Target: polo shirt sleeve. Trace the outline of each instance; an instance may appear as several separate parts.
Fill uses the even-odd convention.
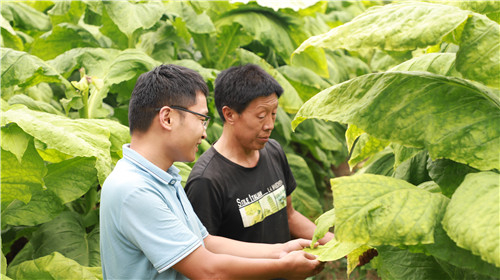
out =
[[[127,196],[122,205],[120,218],[121,230],[127,239],[140,249],[153,265],[158,272],[162,272],[171,267],[187,256],[200,246],[202,242],[176,215],[164,200],[162,196],[153,189],[147,188],[138,188]]]

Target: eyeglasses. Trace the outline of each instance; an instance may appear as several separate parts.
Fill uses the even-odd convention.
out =
[[[202,124],[205,130],[206,129],[207,129],[209,124],[210,118],[211,117],[197,112],[192,111],[183,107],[177,106],[168,106],[169,108],[187,112],[203,117]],[[156,108],[155,111],[157,111],[157,112],[161,110],[161,108]]]

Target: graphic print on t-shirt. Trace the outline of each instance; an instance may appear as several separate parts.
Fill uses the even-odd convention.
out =
[[[282,209],[286,206],[286,190],[281,179],[267,188],[266,194],[261,191],[254,194],[250,194],[246,197],[242,199],[238,198],[236,199],[244,227],[249,227],[264,220],[268,216],[272,215]]]

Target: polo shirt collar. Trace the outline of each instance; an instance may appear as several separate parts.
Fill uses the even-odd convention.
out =
[[[182,178],[179,174],[179,169],[173,165],[168,168],[167,172],[166,172],[149,161],[137,152],[130,148],[130,144],[123,144],[123,158],[127,159],[136,165],[140,167],[153,176],[162,181],[166,184],[173,186],[177,183],[180,183]]]

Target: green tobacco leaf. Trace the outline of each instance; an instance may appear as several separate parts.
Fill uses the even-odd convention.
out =
[[[82,196],[93,186],[97,185],[97,172],[95,168],[96,161],[94,157],[89,158],[76,157],[60,162],[47,165],[48,171],[44,180],[46,187],[59,197],[63,203],[68,203]]]
[[[446,159],[439,159],[435,161],[429,159],[427,164],[427,168],[429,175],[439,186],[443,194],[451,198],[451,196],[463,181],[466,175],[470,173],[478,172],[478,170],[464,164],[459,163]]]
[[[389,246],[381,246],[377,248],[379,261],[379,265],[377,269],[377,274],[383,279],[396,280],[400,279],[415,280],[427,279],[444,280],[452,280],[433,257],[418,253],[412,253],[407,250],[404,250]]]
[[[24,30],[31,30],[46,31],[50,30],[51,26],[50,20],[48,16],[42,12],[38,11],[31,7],[23,3],[16,2],[2,1],[2,15],[6,20],[15,22],[17,27]]]
[[[22,40],[17,34],[10,24],[4,17],[0,15],[1,36],[2,38],[1,46],[4,47],[22,51],[24,48],[23,42]]]
[[[309,248],[305,248],[304,251],[312,254],[317,256],[317,260],[324,262],[332,261],[340,259],[346,256],[353,251],[363,245],[353,243],[336,241],[338,240],[334,239],[325,244],[313,249]]]
[[[124,1],[104,1],[104,6],[108,15],[116,25],[120,31],[127,35],[127,37],[131,38],[133,33],[137,30],[141,28],[145,30],[150,28],[160,20],[164,12],[164,8],[163,4],[159,2],[141,3],[135,3]]]
[[[131,93],[138,77],[141,74],[151,70],[155,67],[160,65],[162,63],[153,59],[138,49],[128,49],[121,52],[110,64],[105,77],[103,77],[105,84],[103,90],[105,91],[109,86],[113,92],[118,92],[121,98],[122,98],[128,102]]]
[[[43,184],[43,178],[46,174],[47,170],[42,159],[37,153],[31,140],[23,153],[22,161],[20,161],[11,153],[2,148],[1,153],[1,180],[2,184],[1,191],[2,221],[3,223],[4,218],[3,214],[9,204],[15,200],[19,200],[22,204],[27,203],[33,198],[29,187],[36,187],[40,188]],[[2,135],[4,132],[9,133],[2,129]]]
[[[75,260],[81,265],[95,267],[100,266],[99,248],[99,244],[98,233],[98,227],[89,233],[87,233],[82,219],[77,213],[73,212],[65,211],[51,221],[42,225],[32,236],[30,240],[34,250],[33,258],[35,259],[49,255],[54,252],[58,252],[62,254],[66,257]]]
[[[372,7],[348,23],[332,29],[327,33],[311,37],[302,44],[294,53],[299,53],[311,46],[333,49],[342,48],[349,50],[356,50],[366,48],[378,48],[393,51],[405,51],[435,45],[441,42],[444,36],[453,31],[465,21],[471,12],[465,11],[455,7],[419,2],[396,4]]]
[[[364,174],[365,175],[335,178],[331,180],[335,211],[335,236],[339,241],[373,245],[399,245],[426,244],[434,242],[434,229],[436,222],[436,216],[443,211],[449,199],[439,194],[434,194],[421,189],[402,180],[378,175]]]
[[[433,159],[446,158],[484,170],[500,168],[500,160],[497,154],[499,150],[500,128],[497,124],[500,120],[500,102],[498,96],[487,89],[457,78],[437,75],[425,72],[385,72],[365,75],[326,89],[307,101],[300,109],[292,123],[294,128],[306,118],[315,118],[357,125],[361,129],[377,138],[417,148],[426,148]]]
[[[455,65],[456,59],[456,53],[430,53],[420,56],[419,56],[404,62],[392,68],[388,71],[394,72],[401,71],[425,71],[445,76],[452,76],[461,78],[462,76],[457,70]]]
[[[293,32],[300,32],[297,27],[297,24],[289,17],[282,13],[277,13],[268,9],[254,7],[248,8],[243,6],[242,8],[232,10],[218,18],[215,25],[219,28],[224,25],[231,25],[235,22],[239,23],[243,28],[247,32],[252,36],[254,40],[261,42],[264,45],[272,47],[284,60],[288,62],[290,55],[297,46],[291,35],[293,27],[297,28]]]
[[[1,62],[1,83],[2,89],[12,86],[17,85],[21,87],[28,87],[33,86],[41,82],[56,83],[60,82],[59,73],[57,72],[45,62],[39,58],[28,53],[5,48],[1,48],[2,55]]]
[[[462,73],[465,78],[472,80],[480,81],[489,86],[496,88],[500,88],[500,43],[500,28],[499,24],[481,15],[474,14],[467,22],[465,26],[461,37],[460,48],[457,54],[456,68]]]
[[[6,126],[1,128],[1,147],[3,150],[8,151],[15,155],[19,163],[22,163],[22,159],[25,152],[28,146],[29,142],[32,138],[22,130],[18,125],[12,124],[13,125]]]
[[[103,279],[101,270],[82,266],[75,261],[60,254],[60,253],[55,252],[47,256],[30,261],[27,261],[13,267],[8,267],[8,271],[7,276],[11,277],[14,279],[90,279],[96,279],[94,280]]]
[[[322,206],[319,201],[320,197],[315,185],[313,175],[307,164],[303,158],[295,154],[287,153],[286,156],[291,169],[297,183],[297,186],[295,190],[292,194],[292,203],[295,209],[308,218],[313,220],[323,212]]]
[[[349,124],[345,134],[345,136],[347,144],[348,151],[351,152],[352,149],[356,140],[363,134],[366,133],[354,124]]]
[[[205,12],[198,14],[196,12],[190,4],[191,3],[180,1],[174,1],[166,4],[166,9],[167,13],[176,15],[182,19],[186,24],[187,29],[191,32],[199,34],[210,33],[217,31],[214,24],[210,18]]]
[[[395,143],[391,143],[390,146],[394,152],[395,158],[394,168],[397,168],[400,164],[409,159],[413,157],[423,150],[420,148],[406,147],[406,146]]]
[[[431,180],[428,173],[427,166],[428,156],[427,151],[421,151],[416,155],[400,164],[395,170],[393,177],[404,180],[414,185],[418,185]]]
[[[475,271],[481,274],[497,278],[500,276],[500,268],[493,265],[482,260],[479,256],[473,255],[471,251],[463,249],[457,246],[455,242],[451,240],[444,230],[442,226],[438,224],[435,230],[435,243],[423,245],[423,252],[429,255],[430,254],[438,259],[449,263],[456,267]],[[411,250],[415,248],[410,248]]]
[[[382,151],[376,154],[369,159],[364,163],[362,168],[356,173],[361,174],[375,174],[387,176],[392,176],[394,172],[394,166],[395,158],[394,154],[390,148],[387,148]]]
[[[9,105],[18,104],[22,104],[29,108],[29,109],[59,115],[64,115],[64,114],[49,103],[43,101],[39,101],[35,100],[28,96],[23,94],[18,94],[9,99]]]
[[[452,240],[456,242],[459,247],[472,251],[472,253],[479,256],[486,261],[500,267],[500,240],[497,235],[500,231],[500,195],[500,175],[492,172],[481,172],[467,175],[463,182],[453,195],[447,209],[442,223],[444,228]]]
[[[121,129],[111,130],[105,126],[101,125],[99,120],[85,119],[77,119],[75,120],[55,115],[24,109],[12,109],[3,113],[2,125],[14,122],[26,132],[31,135],[36,139],[46,144],[48,149],[54,149],[68,155],[83,157],[96,157],[96,167],[98,174],[99,182],[102,183],[112,169],[111,165],[112,161],[110,153],[111,145],[110,139],[112,134],[119,130],[125,133],[126,129]],[[116,122],[114,126],[121,127],[122,125]],[[50,130],[50,134],[46,133]]]
[[[87,75],[91,76],[95,76],[102,79],[106,74],[112,61],[119,55],[120,51],[115,49],[93,48],[75,48],[57,56],[57,57],[51,60],[47,61],[47,64],[51,65],[57,72],[66,77],[68,77],[76,70],[83,67],[85,70]]]
[[[51,9],[47,13],[50,17],[52,24],[58,24],[64,22],[72,23],[73,24],[77,24],[85,10],[86,6],[85,2],[81,1],[57,1]]]
[[[330,77],[329,69],[325,52],[322,48],[317,47],[313,46],[309,46],[308,48],[299,53],[293,51],[290,61],[290,65],[298,67],[302,67],[310,69],[320,76],[326,78]]]
[[[300,107],[303,103],[303,102],[295,89],[288,81],[285,77],[270,65],[266,61],[255,54],[247,50],[241,48],[236,51],[240,59],[240,63],[243,64],[252,63],[258,65],[268,72],[279,84],[283,87],[284,91],[282,95],[279,99],[279,103],[287,113],[296,113]]]
[[[54,193],[49,190],[42,189],[42,186],[30,186],[30,190],[32,197],[28,204],[25,204],[17,199],[7,207],[2,213],[2,223],[15,226],[35,226],[50,221],[62,212],[65,208],[61,201]]]
[[[384,140],[380,140],[366,133],[364,133],[358,137],[355,145],[351,152],[351,155],[348,162],[351,170],[359,163],[370,157],[383,150],[388,146],[390,142]],[[348,126],[352,128],[352,125]]]
[[[100,47],[99,41],[91,33],[81,26],[67,23],[62,23],[53,27],[51,32],[35,40],[32,45],[31,53],[36,56],[44,60],[52,59],[65,52],[74,48],[93,47]]]
[[[299,94],[302,100],[308,100],[318,92],[322,90],[331,86],[331,84],[325,81],[318,75],[312,71],[304,67],[296,67],[288,65],[284,65],[277,69],[280,73],[286,77],[288,81],[292,84]]]
[[[334,208],[324,213],[319,217],[317,218],[315,222],[316,226],[311,244],[311,249],[312,249],[314,245],[318,240],[322,239],[329,230],[329,229],[335,225],[335,210]]]
[[[443,0],[434,0],[431,2],[435,2],[458,7],[465,10],[469,10],[473,11],[477,13],[487,15],[491,19],[498,23],[500,20],[500,3],[495,0],[489,0],[467,1]]]

